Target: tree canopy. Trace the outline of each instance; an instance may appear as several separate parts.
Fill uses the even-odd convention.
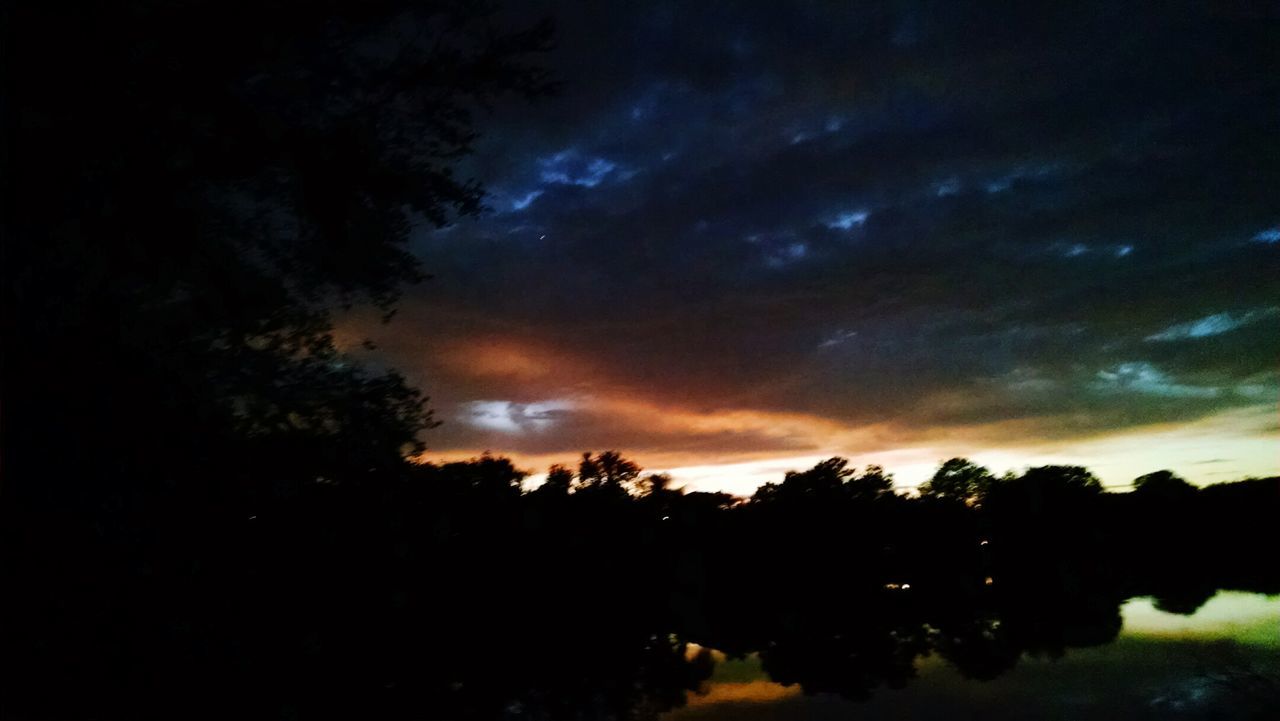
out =
[[[953,458],[944,462],[931,478],[919,487],[919,491],[922,496],[939,498],[963,502],[969,505],[975,505],[990,488],[995,479],[988,469],[963,458]]]
[[[9,188],[4,258],[5,416],[4,450],[9,470],[19,476],[52,460],[167,467],[175,458],[226,458],[228,438],[253,439],[319,462],[338,441],[355,471],[382,466],[418,448],[420,431],[433,423],[420,394],[395,373],[362,368],[338,351],[331,330],[333,308],[368,302],[390,313],[402,287],[425,276],[408,243],[411,231],[482,210],[481,183],[457,173],[478,134],[477,115],[505,95],[539,96],[553,87],[536,58],[549,47],[550,27],[506,28],[501,17],[481,4],[417,0],[381,0],[366,3],[194,2],[24,3],[12,8],[6,21],[22,30],[7,36],[7,120],[12,139],[6,176],[23,178]]]

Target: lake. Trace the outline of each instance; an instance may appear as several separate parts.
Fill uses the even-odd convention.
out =
[[[697,692],[689,693],[686,705],[662,716],[668,721],[823,719],[1169,719],[1275,718],[1280,698],[1280,596],[1222,591],[1188,615],[1159,611],[1151,598],[1133,598],[1120,607],[1124,627],[1112,643],[1086,648],[1069,648],[1057,659],[1025,653],[1011,669],[988,681],[966,679],[948,662],[931,653],[915,662],[917,676],[901,689],[877,688],[868,700],[850,700],[833,693],[804,694],[799,684],[786,685],[770,680],[757,653],[733,660],[713,651],[717,662],[709,681]]]

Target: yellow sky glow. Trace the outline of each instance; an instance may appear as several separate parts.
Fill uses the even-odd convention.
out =
[[[538,483],[552,463],[575,465],[581,451],[618,450],[651,471],[669,472],[686,490],[723,491],[746,496],[762,483],[781,480],[787,470],[802,470],[829,456],[847,456],[855,465],[879,464],[891,472],[900,488],[918,487],[946,458],[965,456],[999,473],[1047,464],[1084,465],[1117,491],[1145,472],[1169,468],[1197,485],[1280,473],[1280,449],[1275,428],[1280,415],[1272,404],[1238,408],[1189,422],[1157,424],[1067,438],[1054,438],[1053,428],[1071,426],[1062,419],[1040,417],[934,428],[885,423],[854,425],[806,412],[754,408],[749,398],[739,398],[737,407],[705,407],[664,393],[664,388],[635,389],[597,363],[533,339],[489,334],[446,341],[426,351],[429,364],[465,385],[470,395],[490,402],[512,397],[558,403],[587,419],[578,429],[609,428],[609,447],[572,447],[576,433],[557,438],[557,423],[483,430],[466,428],[466,418],[443,418],[476,438],[471,442],[441,448],[428,433],[426,460],[447,461],[468,459],[486,451],[507,456],[532,474],[531,484]],[[449,381],[434,382],[449,389]]]
[[[796,415],[759,412],[702,413],[665,409],[634,401],[614,402],[602,405],[614,411],[656,417],[676,432],[679,428],[722,429],[757,429],[809,439],[821,450],[794,454],[736,452],[716,454],[656,451],[628,453],[649,470],[667,472],[689,491],[722,491],[746,496],[763,483],[781,480],[786,471],[804,469],[833,454],[850,458],[856,465],[879,464],[894,474],[898,487],[913,488],[929,478],[943,459],[965,456],[998,472],[1051,464],[1085,464],[1109,486],[1119,490],[1141,474],[1168,467],[1197,485],[1277,473],[1280,466],[1280,447],[1269,427],[1275,416],[1266,409],[1246,409],[1219,414],[1188,424],[1144,427],[1085,439],[1018,443],[1014,434],[1004,444],[992,437],[992,428],[978,427],[894,445],[890,428],[843,429],[827,420]],[[555,462],[572,466],[578,457],[572,454],[512,454],[518,466],[535,471],[530,483],[539,483],[547,466]],[[471,449],[438,454],[428,452],[427,459],[460,460],[478,455],[483,449]]]

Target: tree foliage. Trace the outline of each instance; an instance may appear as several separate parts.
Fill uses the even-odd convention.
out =
[[[988,469],[963,458],[953,458],[944,462],[930,479],[920,486],[919,491],[922,496],[962,502],[968,505],[977,505],[996,479]]]
[[[538,62],[549,43],[549,27],[513,28],[484,5],[443,0],[92,2],[18,3],[4,9],[4,209],[0,289],[3,366],[0,431],[0,586],[25,590],[8,598],[0,646],[25,659],[23,675],[5,681],[6,708],[17,687],[35,698],[95,698],[77,711],[95,717],[193,717],[192,708],[164,709],[176,699],[218,696],[202,677],[235,686],[234,703],[209,716],[296,716],[280,706],[308,676],[321,685],[330,677],[293,653],[296,648],[347,648],[354,619],[395,618],[380,602],[409,593],[403,562],[421,538],[388,540],[407,515],[429,503],[484,496],[495,502],[519,495],[519,473],[505,460],[442,468],[408,465],[432,419],[421,393],[394,372],[358,365],[334,341],[333,312],[360,303],[391,313],[401,288],[425,276],[409,244],[412,233],[482,210],[482,186],[459,171],[477,136],[480,115],[504,96],[540,96],[552,87]],[[23,713],[60,716],[59,711],[37,706]],[[439,483],[440,496],[410,486]]]
[[[395,374],[364,370],[343,357],[333,341],[331,313],[334,307],[369,302],[389,312],[402,287],[425,276],[407,245],[412,229],[481,210],[482,186],[455,171],[476,138],[476,114],[506,94],[540,95],[552,87],[534,60],[548,45],[549,27],[504,31],[499,17],[479,4],[382,0],[364,3],[194,2],[24,3],[13,7],[7,21],[23,30],[8,36],[7,120],[15,138],[6,174],[16,178],[5,222],[5,416],[5,451],[15,468],[58,447],[80,458],[149,458],[143,447],[169,446],[177,457],[226,455],[216,439],[237,436],[315,439],[314,447],[340,439],[364,467],[416,448],[418,432],[432,423],[419,394]]]
[[[1167,498],[1184,497],[1188,494],[1194,492],[1195,487],[1169,470],[1160,470],[1137,477],[1133,482],[1133,488],[1135,493]]]

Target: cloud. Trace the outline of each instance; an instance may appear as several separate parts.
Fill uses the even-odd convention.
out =
[[[848,211],[839,213],[835,218],[827,224],[829,228],[841,230],[849,230],[856,226],[860,226],[866,222],[870,214],[868,211],[860,210]]]
[[[1168,375],[1146,362],[1125,362],[1097,373],[1097,380],[1092,387],[1105,392],[1127,392],[1175,398],[1216,398],[1223,392],[1218,388],[1184,384],[1173,381]]]
[[[512,200],[511,205],[512,210],[519,211],[528,208],[536,199],[542,195],[544,191],[540,190],[534,190],[528,192],[521,196]]]
[[[538,159],[539,177],[542,182],[549,184],[571,185],[592,188],[596,187],[618,169],[618,164],[604,157],[591,157],[585,156],[575,149],[568,149],[556,153],[548,157]]]
[[[559,360],[554,354],[535,345],[495,336],[480,336],[463,339],[443,345],[439,357],[440,361],[455,374],[475,378],[507,378],[523,384],[552,375]]]
[[[1227,312],[1217,313],[1187,322],[1173,325],[1157,333],[1147,336],[1145,340],[1157,342],[1197,339],[1222,334],[1263,319],[1274,317],[1280,313],[1280,309],[1274,308],[1251,310],[1237,315]]]
[[[1280,227],[1275,228],[1270,228],[1260,231],[1252,237],[1253,241],[1261,243],[1275,243],[1280,242]]]
[[[528,403],[518,403],[510,401],[479,400],[463,404],[460,420],[480,429],[499,431],[503,433],[522,433],[546,431],[556,424],[565,412],[572,410],[576,406],[572,401],[563,399],[550,400]]]
[[[359,329],[381,345],[380,361],[404,370],[428,391],[447,422],[427,439],[442,454],[490,447],[541,459],[604,445],[636,449],[686,465],[884,449],[942,435],[994,443],[1077,442],[1163,423],[1189,423],[1268,403],[1280,389],[1273,362],[1280,349],[1273,306],[1280,293],[1274,188],[1280,186],[1280,109],[1258,99],[1280,96],[1272,33],[1209,3],[1178,2],[1146,14],[1105,3],[960,3],[606,3],[585,12],[574,2],[522,2],[513,12],[556,17],[561,38],[551,60],[564,92],[534,108],[499,109],[466,170],[494,187],[497,212],[440,233],[421,231],[413,244],[434,279],[410,291],[396,323]],[[522,421],[529,406],[552,399],[572,399],[541,431]],[[481,402],[490,424],[468,422]]]

